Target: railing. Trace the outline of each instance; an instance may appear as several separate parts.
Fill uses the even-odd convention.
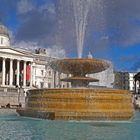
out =
[[[18,89],[16,88],[7,88],[7,92],[18,92]]]
[[[1,93],[8,92],[14,93],[18,92],[18,89],[16,88],[3,87],[0,87],[0,91]]]
[[[4,88],[0,88],[0,92],[4,92]]]

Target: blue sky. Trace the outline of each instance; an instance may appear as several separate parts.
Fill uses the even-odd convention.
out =
[[[138,0],[102,0],[94,0],[90,8],[88,18],[84,49],[83,57],[87,57],[89,50],[95,58],[108,59],[113,63],[116,70],[127,71],[136,71],[140,69],[140,7],[139,9],[140,1]],[[1,0],[0,9],[0,22],[6,26],[11,32],[12,44],[18,46],[23,44],[30,48],[31,47],[39,47],[50,48],[54,46],[58,49],[60,48],[65,50],[67,57],[77,57],[75,35],[75,26],[73,20],[73,14],[72,9],[70,4],[70,0]]]

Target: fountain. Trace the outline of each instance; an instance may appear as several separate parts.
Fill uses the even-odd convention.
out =
[[[84,41],[85,31],[86,27],[87,17],[91,0],[72,0],[73,5],[76,28],[76,32],[78,53],[78,59],[62,59],[51,62],[50,66],[61,73],[67,74],[72,76],[64,79],[61,79],[62,81],[71,82],[72,88],[68,88],[60,89],[56,88],[52,89],[39,89],[29,90],[26,99],[26,105],[24,109],[17,109],[17,111],[20,115],[25,116],[35,117],[47,119],[58,120],[127,120],[132,117],[134,112],[130,92],[125,90],[118,90],[107,88],[89,88],[88,86],[89,82],[97,82],[98,79],[88,77],[87,75],[90,74],[100,72],[107,69],[109,67],[109,63],[104,60],[98,60],[90,56],[86,59],[82,58],[82,54]]]
[[[71,82],[72,88],[66,89],[40,89],[30,90],[27,96],[26,106],[24,110],[20,109],[17,110],[20,115],[27,116],[36,117],[55,120],[57,119],[68,120],[126,120],[130,119],[133,115],[133,108],[132,104],[131,95],[128,91],[122,90],[117,90],[105,88],[88,88],[88,83],[98,81],[98,79],[91,78],[86,76],[87,74],[99,72],[104,70],[108,68],[109,64],[103,60],[99,60],[92,58],[86,59],[63,59],[54,61],[51,63],[51,67],[56,70],[57,70],[66,74],[71,74],[72,76],[61,80]]]

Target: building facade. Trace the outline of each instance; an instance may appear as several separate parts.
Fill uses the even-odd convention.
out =
[[[136,73],[133,77],[134,81],[133,80],[134,85],[133,90],[134,88],[135,94],[140,94],[140,72]]]
[[[136,74],[136,72],[133,72],[129,73],[129,89],[130,91],[134,91],[135,90],[135,86],[134,77]],[[138,89],[139,86],[138,82],[136,86]]]
[[[129,90],[129,73],[127,72],[115,72],[115,76],[114,87],[116,89],[120,89]]]
[[[114,88],[119,89],[129,90],[134,93],[136,89],[136,92],[138,92],[138,90],[140,86],[140,85],[139,81],[136,81],[136,83],[134,78],[137,73],[135,72],[114,72],[115,78],[114,84]]]
[[[38,88],[65,88],[70,85],[68,84],[70,83],[62,82],[59,80],[67,75],[63,74],[62,74],[55,71],[48,65],[51,61],[57,59],[48,57],[47,56],[44,49],[39,49],[34,52],[29,51],[17,48],[15,48],[11,47],[9,34],[6,28],[2,25],[0,25],[0,96],[0,105],[4,105],[8,103],[13,104],[19,104],[20,100],[19,94],[19,90],[23,89],[22,90],[22,94],[23,98],[24,101],[25,95],[25,91],[29,89]]]

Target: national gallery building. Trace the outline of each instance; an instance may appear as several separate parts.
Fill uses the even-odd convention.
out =
[[[55,71],[51,69],[50,65],[49,67],[49,62],[56,58],[51,58],[46,56],[45,49],[39,49],[34,52],[29,51],[17,48],[15,48],[11,47],[9,34],[7,30],[4,26],[0,24],[0,106],[8,104],[8,103],[13,104],[18,104],[22,102],[24,102],[25,94],[28,89],[39,88],[65,88],[70,86],[69,83],[63,82],[59,80],[67,75],[63,74],[62,74]]]

